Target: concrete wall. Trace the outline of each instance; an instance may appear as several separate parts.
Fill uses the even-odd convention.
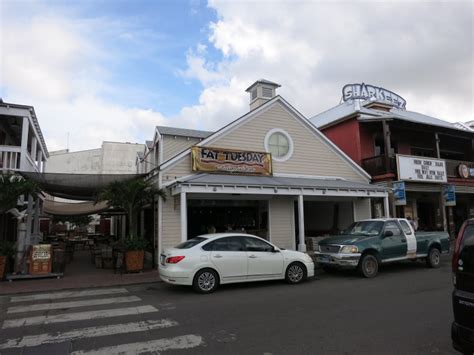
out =
[[[102,167],[101,174],[119,174],[136,173],[136,159],[138,152],[143,151],[145,145],[141,144],[127,143],[104,142],[102,145]]]
[[[137,153],[144,150],[144,144],[104,142],[101,148],[74,152],[63,151],[51,153],[45,168],[45,171],[49,173],[66,173],[89,174],[129,174],[136,173],[136,161]]]
[[[102,154],[102,149],[98,149],[94,149],[76,152],[67,152],[59,153],[51,152],[50,157],[45,167],[45,173],[74,173],[100,174],[101,170]]]

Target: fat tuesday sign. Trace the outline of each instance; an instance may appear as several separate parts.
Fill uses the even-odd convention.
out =
[[[386,89],[362,83],[363,84],[348,84],[344,86],[342,91],[343,95],[343,101],[346,101],[356,99],[363,99],[365,100],[374,99],[377,101],[382,101],[389,102],[395,106],[401,109],[405,109],[406,105],[406,100],[400,96]]]
[[[443,183],[447,182],[446,166],[444,160],[420,157],[416,156],[411,156],[397,155],[397,167],[399,180],[420,182]]]
[[[270,153],[227,149],[206,147],[200,147],[194,146],[192,149],[192,171],[210,172],[257,175],[272,175],[272,163]]]

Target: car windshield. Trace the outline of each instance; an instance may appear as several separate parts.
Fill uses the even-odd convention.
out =
[[[380,221],[362,221],[358,222],[354,222],[344,233],[345,234],[357,236],[372,236],[379,235],[383,227],[384,222]]]
[[[197,245],[206,240],[206,238],[200,237],[196,237],[194,238],[193,238],[181,243],[174,248],[179,249],[188,249],[193,247]]]

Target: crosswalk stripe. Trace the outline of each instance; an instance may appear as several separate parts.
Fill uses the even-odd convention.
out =
[[[150,305],[143,306],[123,308],[103,310],[88,311],[86,312],[70,313],[51,315],[31,317],[17,319],[5,320],[2,329],[12,328],[26,326],[38,325],[76,321],[98,319],[116,317],[130,315],[135,315],[156,312],[159,310]]]
[[[190,334],[171,338],[166,338],[145,342],[141,342],[117,345],[118,346],[105,347],[88,351],[81,350],[72,352],[70,355],[101,355],[105,354],[110,355],[118,354],[123,355],[133,355],[151,352],[151,353],[156,352],[169,350],[190,349],[202,345],[203,341],[202,337],[197,335]]]
[[[168,319],[162,319],[160,320],[153,320],[127,323],[78,329],[62,333],[48,334],[48,333],[36,335],[25,336],[21,338],[11,339],[0,345],[0,350],[3,349],[28,347],[32,347],[44,344],[59,343],[65,341],[71,341],[79,339],[105,336],[146,331],[171,327],[178,325],[178,322]]]
[[[26,312],[45,310],[72,308],[82,307],[86,306],[105,305],[122,303],[142,301],[139,297],[135,296],[127,296],[125,297],[121,297],[107,298],[86,300],[76,301],[63,302],[51,303],[37,304],[22,306],[15,306],[7,308],[7,314]]]
[[[116,294],[129,293],[125,288],[110,288],[108,289],[85,290],[79,291],[68,291],[52,293],[46,293],[31,295],[17,296],[11,297],[10,302],[24,302],[29,301],[48,300],[59,299],[79,297],[94,296],[110,294]]]

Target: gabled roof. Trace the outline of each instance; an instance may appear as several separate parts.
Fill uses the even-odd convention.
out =
[[[268,109],[272,105],[279,101],[284,106],[310,130],[317,137],[344,160],[361,176],[369,180],[370,180],[371,176],[357,164],[354,161],[317,129],[317,127],[313,124],[290,104],[283,98],[279,94],[273,98],[255,109],[238,118],[212,134],[200,142],[195,145],[200,146],[204,146],[207,144],[211,143],[220,136],[236,128],[246,121],[252,118],[264,110]],[[160,171],[167,168],[186,156],[191,152],[190,147],[175,156],[164,162],[160,166]]]
[[[172,127],[162,126],[156,126],[156,128],[161,135],[179,136],[184,137],[202,138],[206,138],[212,134],[214,132],[210,131],[196,130]]]
[[[361,121],[374,121],[386,119],[408,121],[414,123],[440,127],[474,133],[474,129],[465,124],[459,123],[461,122],[454,123],[412,111],[403,110],[395,107],[391,108],[389,112],[364,107],[365,104],[374,102],[370,101],[359,103],[355,100],[348,102],[344,102],[328,110],[314,116],[309,120],[319,128],[323,128],[340,121],[353,116],[359,113],[361,114],[358,119]]]
[[[147,140],[146,142],[146,146],[148,149],[152,149],[153,147],[153,141]]]
[[[260,83],[265,84],[276,87],[281,87],[281,85],[277,83],[267,80],[262,78],[258,80],[248,87],[245,91],[247,92],[251,90],[254,86]]]

